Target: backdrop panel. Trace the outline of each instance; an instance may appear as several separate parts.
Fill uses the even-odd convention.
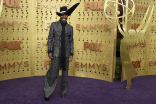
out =
[[[31,58],[32,50],[32,29],[32,15],[33,15],[31,11],[32,11],[32,1],[28,0],[20,1],[20,3],[17,3],[15,4],[20,6],[20,8],[16,7],[14,7],[15,3],[14,0],[11,0],[11,2],[4,2],[4,3],[2,11],[2,16],[0,19],[0,43],[1,48],[0,53],[0,80],[4,80],[9,79],[23,77],[31,76],[32,68],[32,56]]]
[[[51,22],[58,21],[60,17],[56,15],[56,11],[60,11],[60,6],[66,6],[69,8],[76,3],[80,1],[80,4],[68,19],[68,23],[73,26],[74,32],[74,56],[72,61],[69,66],[69,76],[75,76],[86,77],[104,80],[112,82],[114,77],[116,56],[115,54],[116,38],[116,26],[109,22],[105,17],[103,11],[103,5],[105,2],[105,0],[98,1],[98,0],[93,1],[73,0],[58,0],[54,1],[48,0],[35,0],[31,1],[25,0],[19,0],[19,6],[14,6],[14,0],[12,0],[11,4],[5,2],[3,7],[2,16],[0,19],[0,31],[1,47],[0,54],[1,52],[0,67],[0,80],[5,80],[15,78],[32,76],[36,76],[45,75],[50,66],[50,59],[48,59],[47,48],[47,42],[49,33],[49,29]],[[115,11],[108,9],[106,13],[115,17]],[[110,5],[112,8],[117,9],[115,5]],[[14,21],[14,26],[10,24]],[[5,22],[5,26],[3,26],[3,21]],[[61,75],[61,71],[60,69],[59,75]],[[15,61],[15,67],[13,66]],[[6,62],[6,68],[4,67]],[[111,20],[114,22],[116,20]]]

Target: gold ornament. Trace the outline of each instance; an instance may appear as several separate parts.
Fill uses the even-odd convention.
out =
[[[135,77],[139,74],[137,72],[133,66],[131,62],[131,61],[127,48],[128,45],[132,46],[137,40],[142,39],[149,25],[152,15],[154,8],[154,4],[153,6],[148,19],[147,20],[146,19],[149,12],[149,10],[150,6],[149,6],[143,19],[140,25],[136,30],[132,29],[128,30],[128,33],[127,30],[127,23],[132,17],[128,20],[127,21],[127,17],[131,12],[132,16],[133,16],[135,8],[135,5],[133,0],[131,0],[131,1],[133,5],[132,10],[128,9],[128,0],[126,0],[126,7],[123,3],[122,0],[121,0],[122,4],[120,3],[116,0],[116,1],[113,0],[109,1],[111,0],[106,0],[105,4],[104,5],[104,13],[110,22],[113,23],[113,22],[109,20],[109,18],[116,19],[116,21],[119,21],[116,23],[118,26],[118,28],[120,32],[123,36],[123,40],[122,38],[120,48],[120,54],[123,67],[122,65],[122,67],[125,72],[125,73],[127,77],[127,87],[125,88],[129,89],[130,88],[132,81],[131,83],[131,78]],[[118,4],[116,6],[119,4],[122,5],[123,7],[123,16],[119,17],[113,17],[106,15],[106,9],[107,7],[111,9],[109,6],[110,5],[110,1],[111,2]],[[117,19],[122,18],[122,23]],[[118,12],[116,8],[116,13],[118,16]],[[121,29],[121,28],[121,23],[123,27],[123,29]],[[126,10],[124,9],[125,7],[126,9]],[[145,21],[145,19],[146,20],[146,24]],[[127,11],[129,10],[130,12]],[[134,37],[131,37],[132,36]]]

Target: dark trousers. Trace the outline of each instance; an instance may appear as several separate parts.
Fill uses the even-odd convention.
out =
[[[68,77],[69,61],[69,57],[53,57],[51,60],[51,64],[49,70],[48,70],[45,78],[44,93],[44,97],[49,98],[55,89],[58,79],[59,73],[59,68],[61,62],[62,73],[61,88],[61,94],[65,94],[67,89],[68,81]]]

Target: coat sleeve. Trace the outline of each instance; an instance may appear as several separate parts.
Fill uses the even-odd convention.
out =
[[[73,56],[74,54],[74,45],[73,32],[73,26],[71,29],[70,42],[70,55]]]
[[[47,45],[48,47],[48,54],[51,53],[52,53],[51,46],[52,46],[53,36],[53,23],[51,23],[49,34],[48,39]]]

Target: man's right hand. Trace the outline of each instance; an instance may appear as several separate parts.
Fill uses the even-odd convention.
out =
[[[52,58],[52,53],[49,53],[48,56],[51,60]]]

